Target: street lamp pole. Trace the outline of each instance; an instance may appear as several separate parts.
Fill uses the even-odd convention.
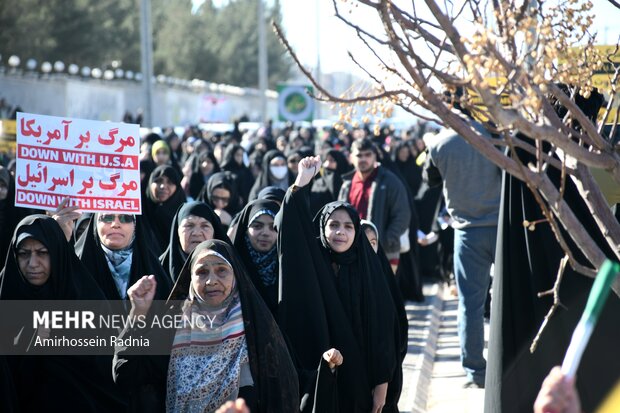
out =
[[[266,32],[263,0],[258,0],[258,7],[257,11],[258,15],[257,21],[258,27],[258,47],[259,57],[258,61],[260,104],[260,114],[262,123],[267,121],[267,99],[266,95],[268,79],[268,66],[267,55],[266,36]]]
[[[316,60],[316,80],[320,83],[322,83],[321,63],[320,55],[321,51],[321,46],[320,42],[321,38],[320,11],[320,2],[316,0]],[[321,107],[322,103],[320,101],[316,101],[315,112],[316,119],[320,119],[322,115],[321,112]]]
[[[141,0],[140,15],[141,51],[141,62],[142,80],[143,100],[144,104],[143,113],[143,122],[142,126],[149,127],[153,127],[152,82],[153,73],[152,42],[151,7],[151,0]]]

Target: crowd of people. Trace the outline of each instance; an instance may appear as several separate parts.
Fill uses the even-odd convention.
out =
[[[535,295],[552,287],[563,252],[548,225],[531,232],[521,224],[527,219],[545,222],[531,192],[473,149],[455,131],[427,131],[423,124],[401,134],[384,128],[377,136],[364,127],[343,132],[288,126],[278,131],[270,123],[255,132],[240,131],[237,122],[231,133],[211,133],[192,126],[180,137],[171,130],[142,136],[140,151],[142,215],[107,212],[84,214],[64,201],[53,213],[14,207],[15,160],[0,167],[0,257],[6,257],[0,276],[0,300],[94,300],[119,303],[130,318],[151,318],[161,315],[211,319],[211,323],[139,332],[166,348],[165,355],[143,355],[130,344],[115,347],[114,355],[46,356],[0,356],[1,411],[65,410],[68,404],[76,411],[339,412],[397,412],[403,381],[402,363],[407,352],[408,323],[404,301],[423,301],[422,282],[428,279],[452,284],[459,301],[458,316],[461,362],[466,374],[465,388],[485,388],[485,411],[530,411],[546,375],[559,362],[592,282],[569,269],[564,276],[562,298],[572,311],[560,311],[550,322],[537,352],[529,354],[529,344],[550,304]],[[599,403],[620,369],[601,368],[617,342],[618,297],[612,297],[597,327],[604,333],[593,337],[577,382],[552,372],[535,403],[537,411],[556,406],[591,409]],[[565,193],[583,223],[593,220],[569,181]],[[483,326],[492,311],[487,367]],[[135,326],[129,325],[114,333],[122,338],[136,334]],[[492,140],[477,121],[470,124]],[[556,400],[570,391],[570,402]],[[44,328],[32,337],[50,335]]]
[[[55,211],[45,212],[14,207],[15,161],[0,167],[0,254],[7,259],[1,272],[0,300],[102,300],[120,303],[131,318],[161,314],[210,317],[216,324],[143,332],[144,336],[167,346],[166,356],[137,355],[131,346],[117,347],[113,356],[2,356],[1,361],[3,394],[2,411],[60,410],[68,404],[81,411],[214,411],[242,397],[243,408],[255,412],[333,411],[350,412],[397,412],[402,383],[402,362],[407,351],[408,324],[403,301],[423,301],[420,265],[427,233],[421,235],[417,205],[428,189],[422,182],[421,131],[412,130],[399,136],[387,129],[378,137],[361,127],[348,134],[291,127],[275,131],[269,126],[256,132],[213,134],[190,127],[182,137],[169,130],[162,135],[151,133],[142,138],[140,157],[142,216],[109,212],[82,213],[66,199]],[[121,339],[134,333],[129,327],[116,332]],[[32,388],[46,388],[35,398],[31,397]],[[439,270],[427,276],[441,276]]]

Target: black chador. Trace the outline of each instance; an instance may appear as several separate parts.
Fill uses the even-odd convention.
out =
[[[395,316],[392,299],[378,259],[360,228],[359,216],[353,207],[343,202],[333,202],[323,207],[313,222],[309,215],[307,186],[295,192],[288,191],[278,219],[278,246],[280,255],[281,297],[279,312],[281,327],[288,338],[302,370],[315,370],[324,351],[334,347],[341,352],[344,361],[335,375],[325,374],[324,369],[320,371],[315,400],[315,411],[368,412],[373,407],[372,392],[375,386],[391,381],[397,361],[394,330]],[[329,249],[325,235],[325,228],[330,215],[339,208],[345,210],[355,225],[355,238],[351,247],[343,253],[337,253]]]

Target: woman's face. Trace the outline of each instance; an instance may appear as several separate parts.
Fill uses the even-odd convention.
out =
[[[399,161],[402,162],[406,162],[409,157],[410,153],[410,152],[409,148],[405,145],[398,150],[397,156]]]
[[[234,158],[235,162],[239,165],[243,165],[243,157],[244,153],[243,149],[239,148],[234,154]]]
[[[153,182],[150,187],[151,192],[154,198],[158,201],[162,203],[166,201],[175,193],[177,189],[177,185],[173,182],[166,176],[162,175]]]
[[[251,245],[256,251],[263,252],[267,252],[271,250],[275,244],[277,239],[277,233],[274,227],[274,219],[270,215],[264,214],[255,219],[248,228],[247,232]]]
[[[156,151],[154,162],[158,165],[163,165],[167,164],[170,159],[170,155],[166,149],[162,148]]]
[[[4,182],[0,182],[0,201],[6,199],[8,195],[8,186]]]
[[[299,137],[296,137],[291,143],[291,148],[294,149],[298,149],[303,146],[304,142],[303,138]]]
[[[423,139],[416,139],[415,142],[415,144],[419,152],[423,152],[426,147],[425,143]]]
[[[341,253],[347,251],[352,246],[355,236],[355,228],[354,224],[346,210],[342,209],[337,209],[332,213],[327,222],[324,230],[328,245],[334,252]]]
[[[174,136],[171,140],[170,138],[169,144],[172,150],[176,151],[180,145],[181,143],[181,141],[179,137],[178,136]]]
[[[211,198],[213,205],[215,209],[223,209],[227,207],[230,201],[230,191],[222,187],[218,187],[212,191]]]
[[[37,286],[41,286],[45,284],[49,278],[51,273],[51,261],[49,252],[46,246],[39,241],[33,238],[27,238],[18,245],[16,253],[17,261],[19,269],[23,277],[31,284]]]
[[[287,163],[286,159],[280,157],[276,157],[271,160],[269,164],[270,173],[272,177],[278,180],[284,179],[287,175],[288,171]]]
[[[205,157],[201,163],[200,166],[201,173],[205,176],[208,175],[212,172],[214,168],[214,164],[212,160],[208,157]]]
[[[221,258],[215,255],[201,254],[194,262],[191,269],[193,289],[209,306],[216,306],[221,304],[231,293],[234,286],[235,278],[233,269]]]
[[[290,172],[294,174],[297,174],[298,170],[298,163],[300,162],[301,158],[299,155],[295,155],[290,157],[287,159],[287,164]]]
[[[189,215],[180,222],[178,229],[178,234],[182,250],[187,254],[191,253],[197,245],[204,241],[212,239],[214,234],[214,229],[212,224],[206,219],[202,217],[191,215]]]
[[[130,243],[133,237],[135,229],[135,218],[131,215],[99,214],[97,220],[97,233],[103,245],[112,250],[119,250],[127,247]]]
[[[287,166],[287,163],[285,159],[279,156],[272,159],[269,164],[271,167],[286,166]]]
[[[323,164],[323,167],[330,170],[336,170],[337,168],[337,163],[334,157],[330,155],[327,155],[325,160]]]
[[[365,234],[375,253],[377,253],[378,249],[378,243],[377,236],[375,232],[372,228],[366,228],[365,230]]]
[[[276,148],[282,152],[285,152],[287,144],[287,142],[285,138],[278,138],[276,142]]]
[[[140,159],[149,159],[151,151],[151,144],[147,142],[145,142],[141,144],[140,149]]]
[[[213,154],[217,161],[221,163],[223,158],[224,150],[224,146],[219,144],[214,146]]]

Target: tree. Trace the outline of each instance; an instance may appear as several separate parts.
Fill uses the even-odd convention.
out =
[[[133,11],[133,1],[123,0],[116,2],[90,2],[86,0],[76,0],[62,1],[54,0],[43,2],[7,0],[0,4],[0,41],[2,54],[8,55],[15,54],[23,58],[35,58],[38,62],[59,60],[69,63],[94,67],[106,67],[114,60],[122,60],[127,63],[126,68],[134,70],[139,69],[139,58],[137,65],[133,64],[135,53],[139,55],[138,26],[134,24],[138,15]]]
[[[614,67],[613,60],[594,46],[592,3],[581,0],[534,1],[524,0],[486,0],[393,2],[389,0],[332,1],[336,16],[352,29],[376,60],[377,66],[357,64],[373,80],[375,88],[370,95],[361,90],[338,96],[323,88],[301,64],[276,24],[275,28],[290,54],[318,91],[316,98],[342,106],[341,120],[349,122],[358,105],[365,106],[368,114],[390,112],[395,104],[411,113],[450,127],[500,168],[524,183],[518,186],[519,201],[531,201],[542,210],[543,220],[529,223],[523,214],[523,225],[537,232],[524,236],[520,222],[509,222],[504,229],[511,234],[518,233],[515,243],[541,236],[537,245],[547,251],[520,252],[508,263],[526,271],[514,274],[510,268],[496,274],[492,310],[485,394],[485,412],[519,412],[531,410],[541,381],[566,350],[591,285],[584,276],[594,278],[606,258],[620,260],[620,227],[592,174],[594,170],[604,170],[616,189],[620,183],[620,159],[613,133],[604,133],[605,123],[617,123],[617,116],[609,116],[617,106],[616,87],[620,69],[615,68],[610,84],[606,109],[598,123],[590,121],[597,113],[583,113],[578,104],[594,97],[592,75],[604,66]],[[620,339],[617,327],[620,308],[620,281],[617,276],[613,288],[617,296],[610,297],[590,344],[588,363],[583,362],[577,375],[584,411],[594,410],[616,380],[619,363],[607,356]],[[551,249],[554,254],[550,261],[558,265],[557,273],[543,274],[529,270],[538,263],[527,259],[544,257]],[[474,114],[496,138],[491,141],[478,132],[472,119],[458,113],[457,106]],[[549,228],[538,229],[543,222],[549,225],[562,251],[548,238]],[[376,16],[377,28],[365,26],[369,16]],[[561,299],[571,303],[568,311],[558,310]],[[553,293],[553,303],[540,297]],[[363,24],[355,19],[358,15],[366,17]],[[508,204],[524,212],[525,206]],[[508,185],[505,193],[512,194],[512,187]],[[553,288],[541,293],[538,287]],[[552,242],[541,246],[541,239]],[[533,196],[527,196],[525,184]],[[534,349],[539,337],[541,345]]]
[[[588,97],[592,92],[592,75],[609,58],[600,54],[594,46],[595,37],[589,30],[593,21],[590,1],[564,0],[551,7],[541,0],[538,7],[532,7],[530,1],[464,1],[458,6],[451,2],[432,1],[412,2],[406,9],[396,2],[364,0],[339,2],[333,0],[336,16],[353,30],[377,60],[379,70],[359,65],[374,82],[375,92],[370,95],[335,96],[320,85],[300,63],[276,24],[275,29],[300,68],[311,80],[319,92],[317,99],[348,105],[343,119],[350,118],[354,104],[369,105],[368,111],[390,112],[394,104],[415,115],[429,118],[418,109],[424,109],[434,120],[455,130],[472,145],[501,168],[526,183],[531,188],[565,252],[572,269],[593,278],[606,257],[580,222],[563,196],[562,187],[554,187],[547,174],[547,168],[561,169],[563,178],[572,180],[578,188],[616,260],[620,259],[620,228],[589,168],[602,168],[620,185],[620,158],[612,141],[602,134],[603,124],[593,125],[575,102],[578,96]],[[472,127],[472,122],[452,110],[455,103],[489,121],[485,124],[499,138],[492,144]],[[370,31],[355,22],[354,14],[341,9],[347,6],[377,15],[383,32]],[[536,156],[536,165],[526,165],[507,152],[498,150],[495,145],[521,149]],[[566,235],[583,250],[589,265],[579,264],[567,245]],[[549,101],[554,99],[568,110],[561,118]],[[615,96],[616,69],[611,96],[604,119],[608,118]],[[446,90],[456,97],[456,90],[464,90],[451,104],[445,100]],[[567,95],[557,83],[574,85]],[[460,31],[473,24],[475,30],[469,36]],[[616,279],[613,289],[620,296],[620,279]],[[576,121],[582,126],[579,131],[571,127]]]
[[[87,0],[53,0],[42,2],[35,0],[4,0],[0,4],[0,52],[3,56],[18,55],[23,59],[34,58],[39,62],[60,60],[82,66],[109,68],[115,60],[125,70],[140,71],[140,44],[139,0],[102,1],[94,2]],[[218,8],[209,0],[192,13],[193,2],[189,0],[174,1],[164,0],[151,0],[155,73],[186,79],[200,78],[204,80],[241,86],[256,87],[258,82],[257,6],[255,0],[234,0]],[[267,38],[270,87],[288,79],[292,65],[290,57],[280,49],[276,35],[270,32]],[[270,19],[282,21],[277,0],[267,11]]]
[[[213,77],[205,78],[211,81],[241,86],[258,87],[258,24],[268,24],[269,19],[281,22],[280,6],[277,0],[272,7],[266,10],[268,15],[261,19],[257,19],[257,7],[256,0],[234,0],[219,9],[214,10],[216,14],[204,13],[203,24],[209,29],[206,38],[207,46],[212,53],[218,57],[219,64]],[[292,63],[290,58],[281,48],[276,36],[273,32],[267,31],[267,45],[269,76],[269,86],[274,88],[276,84],[289,79]]]

